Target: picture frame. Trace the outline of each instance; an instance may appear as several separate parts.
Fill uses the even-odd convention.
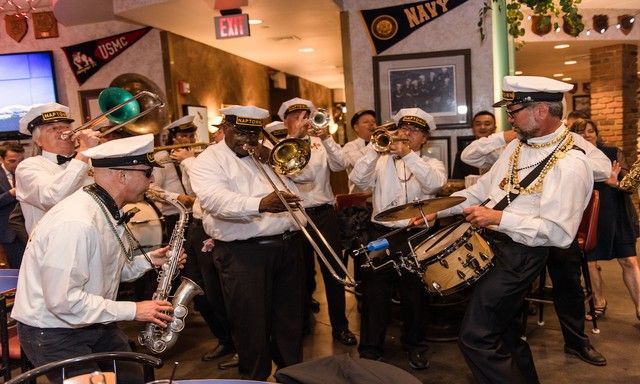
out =
[[[82,122],[85,123],[90,120],[98,116],[102,113],[98,102],[99,94],[104,89],[93,89],[89,90],[84,90],[78,91],[82,116]]]
[[[584,113],[588,115],[586,116],[591,116],[590,99],[590,95],[574,95],[573,98],[573,110],[575,111],[579,111]]]
[[[422,154],[439,160],[443,162],[445,166],[447,177],[449,177],[451,173],[452,167],[450,160],[450,149],[451,137],[430,137],[427,142],[427,144],[423,147],[421,152]]]
[[[207,107],[200,105],[195,105],[183,104],[182,107],[183,116],[192,115],[194,116],[193,124],[197,126],[196,137],[196,142],[202,142],[209,143],[209,136]]]
[[[378,113],[379,122],[387,121],[401,108],[419,107],[433,116],[438,128],[467,128],[471,125],[472,108],[470,49],[383,56],[373,57],[373,66],[375,109]]]

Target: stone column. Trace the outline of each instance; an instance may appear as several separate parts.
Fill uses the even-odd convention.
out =
[[[637,45],[625,44],[590,49],[591,63],[591,117],[598,124],[600,136],[608,145],[614,145],[622,148],[627,160],[631,165],[636,159],[638,135],[638,104],[636,93],[638,88],[637,61]]]

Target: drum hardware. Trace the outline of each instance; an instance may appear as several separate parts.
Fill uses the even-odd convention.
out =
[[[68,140],[74,133],[87,129],[94,129],[100,124],[107,120],[117,124],[100,133],[100,138],[120,128],[124,127],[138,119],[148,114],[157,108],[162,108],[164,104],[157,95],[148,91],[141,91],[134,96],[129,92],[122,88],[116,87],[108,87],[99,94],[98,102],[102,113],[95,118],[70,131],[63,132],[60,136],[60,140]],[[137,100],[144,96],[150,97],[154,102],[151,106],[141,111],[140,105]]]
[[[377,214],[373,220],[382,222],[402,220],[421,216],[424,220],[426,215],[434,213],[452,207],[461,203],[467,198],[458,196],[453,196],[449,197],[444,197],[421,200],[411,202],[398,206],[390,208]]]
[[[305,210],[300,201],[293,204],[288,203],[260,161],[256,152],[256,148],[246,144],[242,147],[248,152],[255,165],[264,178],[268,181],[274,192],[295,222],[334,279],[348,287],[356,287],[356,281],[349,273],[346,267]],[[310,145],[306,140],[298,139],[284,139],[279,142],[268,132],[262,128],[262,133],[274,145],[269,154],[269,164],[287,192],[291,193],[281,176],[294,174],[300,172],[308,162],[310,158]],[[314,239],[295,213],[294,207],[302,214],[311,228],[322,242],[346,277],[339,276]]]

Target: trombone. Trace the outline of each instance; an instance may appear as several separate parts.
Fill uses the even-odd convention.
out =
[[[258,158],[254,147],[245,144],[244,148],[249,154],[251,158],[262,175],[266,178],[276,194],[297,225],[329,271],[333,278],[345,286],[350,287],[355,287],[356,283],[353,277],[350,276],[346,267],[309,216],[300,202],[297,202],[293,204],[306,219],[311,228],[329,251],[334,260],[346,276],[344,277],[339,276],[310,233],[302,223],[291,206],[286,200]],[[309,143],[305,140],[292,138],[283,140],[279,142],[268,132],[262,129],[265,136],[274,146],[269,155],[269,164],[275,172],[286,192],[292,193],[287,187],[280,175],[292,175],[298,172],[304,168],[308,162],[310,157],[310,148]]]
[[[153,152],[165,151],[171,151],[175,149],[179,149],[197,147],[207,147],[213,143],[200,142],[197,142],[193,143],[187,143],[170,145],[160,146],[154,147]]]
[[[65,140],[71,137],[75,133],[85,129],[92,129],[108,119],[108,120],[118,125],[116,125],[101,133],[100,138],[148,114],[156,108],[160,108],[164,106],[158,95],[148,91],[140,91],[134,96],[129,92],[122,88],[116,87],[109,87],[100,92],[98,100],[101,111],[103,111],[99,116],[70,131],[64,132],[60,135],[60,139]],[[147,96],[153,99],[154,104],[142,112],[140,106],[137,100],[143,96]]]
[[[372,145],[375,151],[379,153],[384,153],[389,152],[391,144],[394,142],[406,142],[410,139],[391,134],[388,132],[397,129],[397,125],[393,122],[387,122],[375,128],[374,132],[372,133],[371,140]]]

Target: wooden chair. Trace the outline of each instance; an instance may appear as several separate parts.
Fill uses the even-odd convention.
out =
[[[597,326],[597,320],[595,314],[595,307],[586,253],[596,248],[597,240],[598,223],[600,202],[598,190],[594,190],[590,200],[585,210],[577,232],[576,239],[581,252],[582,262],[582,272],[584,283],[585,299],[589,304],[589,311],[593,327],[592,332],[598,334],[600,331]],[[553,304],[553,300],[544,297],[544,292],[546,277],[546,267],[541,274],[539,280],[538,292],[533,295],[528,295],[525,299],[525,305],[523,309],[522,320],[523,329],[522,334],[526,336],[528,302],[538,303],[538,326],[544,325],[544,304]]]
[[[44,365],[30,370],[6,382],[6,384],[20,384],[35,381],[37,378],[59,370],[63,379],[65,379],[65,369],[74,366],[85,364],[112,361],[115,374],[117,376],[116,362],[132,362],[141,364],[143,368],[144,382],[149,382],[155,379],[154,369],[162,367],[163,363],[161,359],[141,353],[131,352],[101,352],[50,363]],[[80,380],[87,375],[81,375],[81,377],[72,378]],[[112,375],[106,374],[108,384],[108,378]]]

